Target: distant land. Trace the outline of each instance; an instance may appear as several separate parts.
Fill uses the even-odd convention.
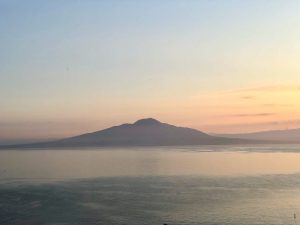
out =
[[[128,124],[128,123],[98,131],[55,141],[44,142],[28,144],[2,145],[0,148],[4,149],[11,148],[53,148],[76,147],[86,147],[127,146],[159,146],[194,145],[213,145],[236,144],[245,144],[256,143],[256,141],[250,140],[245,140],[237,138],[218,137],[210,135],[195,129],[180,127],[161,122],[152,118],[148,118],[139,120],[132,124]]]
[[[300,143],[300,129],[288,129],[284,130],[277,130],[265,131],[249,133],[233,134],[211,134],[213,135],[221,137],[234,138],[238,138],[252,140],[261,140],[274,142],[289,143]]]

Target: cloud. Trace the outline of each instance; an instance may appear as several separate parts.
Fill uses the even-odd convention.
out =
[[[238,114],[226,115],[229,117],[266,117],[276,115],[276,113],[256,113],[254,114]]]
[[[276,121],[261,122],[255,123],[245,123],[233,124],[229,126],[239,126],[237,127],[244,126],[261,126],[265,127],[270,126],[281,126],[286,127],[290,126],[292,127],[296,126],[300,126],[300,120],[280,120]]]
[[[264,86],[258,87],[246,88],[231,90],[227,92],[229,93],[245,93],[268,92],[277,92],[294,91],[300,91],[300,85],[271,85],[269,86]]]
[[[245,95],[247,96],[243,96],[240,98],[245,99],[254,99],[256,97],[251,95]]]
[[[220,132],[227,133],[241,133],[254,132],[268,130],[276,130],[287,129],[287,128],[291,129],[295,129],[300,128],[300,120],[295,120],[275,120],[263,122],[255,122],[257,123],[249,122],[250,123],[244,122],[240,123],[228,124],[211,124],[206,126],[206,130],[209,130],[214,132],[215,133],[222,133]]]
[[[268,103],[266,104],[262,104],[262,106],[269,107],[293,107],[296,105],[292,104],[278,104],[274,103],[276,104],[272,103]]]

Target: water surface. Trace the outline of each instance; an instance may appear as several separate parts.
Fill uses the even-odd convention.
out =
[[[105,148],[96,149],[56,150],[21,150],[15,151],[9,150],[0,151],[0,179],[9,178],[59,179],[78,178],[85,178],[109,176],[155,176],[178,175],[231,176],[271,174],[287,174],[300,172],[300,146],[274,146],[272,149],[270,146],[246,147],[234,147],[224,146],[223,149],[219,146],[193,147],[173,147],[109,149]]]
[[[135,225],[146,224],[163,224],[222,225],[220,224],[247,225],[294,224],[293,213],[300,214],[300,147],[295,146],[275,146],[239,147],[221,146],[200,147],[112,149],[34,150],[0,151],[0,224],[35,225],[50,225],[121,224]]]

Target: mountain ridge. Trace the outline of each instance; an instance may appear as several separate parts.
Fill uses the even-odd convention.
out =
[[[218,137],[239,138],[246,139],[251,140],[249,139],[254,140],[275,141],[285,143],[300,143],[300,128],[296,128],[294,129],[276,130],[272,130],[253,132],[245,133],[225,134],[221,134],[213,133],[210,135],[218,136]]]

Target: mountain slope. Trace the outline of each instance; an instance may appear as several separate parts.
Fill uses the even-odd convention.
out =
[[[288,130],[280,130],[266,131],[250,133],[234,134],[213,134],[220,137],[235,138],[247,139],[256,140],[272,141],[290,143],[300,143],[300,129],[292,129]]]
[[[251,143],[250,141],[230,138],[219,137],[215,137],[194,129],[179,127],[164,123],[162,123],[157,120],[151,118],[139,120],[132,124],[125,124],[98,131],[56,141],[30,144],[5,146],[10,148],[23,147],[33,148],[35,147],[39,148],[48,147],[79,147],[102,146],[163,146],[186,145],[209,145],[228,144]]]

